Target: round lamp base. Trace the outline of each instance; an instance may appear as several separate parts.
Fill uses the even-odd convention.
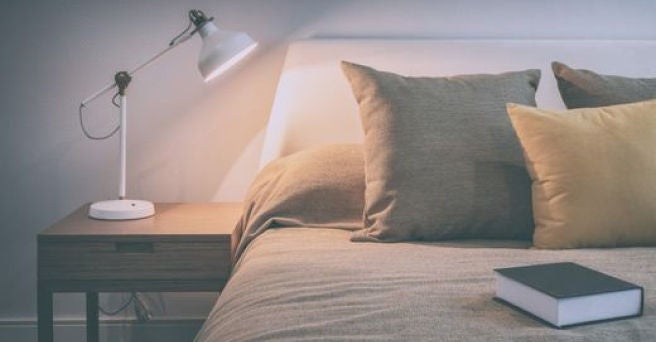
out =
[[[89,217],[102,220],[131,220],[144,218],[152,216],[155,214],[154,206],[152,202],[141,200],[134,200],[125,199],[121,200],[111,200],[92,203],[89,208]]]

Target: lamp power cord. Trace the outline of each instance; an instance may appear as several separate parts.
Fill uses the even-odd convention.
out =
[[[78,112],[79,116],[79,120],[80,126],[84,134],[88,139],[95,140],[105,140],[110,138],[116,134],[120,129],[120,123],[117,124],[115,128],[106,135],[98,136],[91,134],[87,129],[84,122],[83,112],[86,107],[84,104],[80,104]],[[116,101],[116,99],[119,95],[118,91],[112,98],[111,102],[115,107],[120,108],[120,105]],[[120,122],[120,117],[119,120]]]
[[[152,317],[151,311],[149,307],[139,295],[138,293],[132,292],[127,300],[117,308],[113,310],[108,310],[99,305],[98,307],[99,311],[105,315],[110,316],[115,316],[121,312],[125,310],[132,304],[134,304],[134,311],[138,321],[143,322],[149,321]]]

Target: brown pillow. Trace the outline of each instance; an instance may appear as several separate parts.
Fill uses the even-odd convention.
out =
[[[436,240],[472,238],[513,239],[531,239],[533,226],[530,199],[530,179],[526,171],[521,148],[504,108],[507,102],[535,103],[534,96],[540,76],[539,69],[491,75],[467,75],[448,77],[406,77],[343,61],[342,66],[358,102],[365,135],[365,154],[366,180],[364,229],[353,233],[352,241],[381,241]]]
[[[233,232],[232,249],[235,260],[255,237],[272,227],[286,226],[291,227],[325,227],[349,229],[358,229],[362,227],[362,215],[364,204],[364,164],[362,146],[357,144],[335,144],[317,147],[298,152],[273,161],[260,171],[251,185],[244,201],[244,213]]]
[[[574,69],[560,62],[552,62],[552,68],[557,81],[559,90],[567,108],[571,109],[575,108],[596,107],[642,101],[656,98],[656,78],[633,78],[611,75],[602,75],[586,69]]]
[[[562,248],[601,247],[656,245],[656,149],[656,100],[630,104],[562,111],[550,111],[514,104],[508,104],[508,112],[525,152],[527,166],[532,179],[533,207],[535,222],[534,245],[539,248],[557,249]]]

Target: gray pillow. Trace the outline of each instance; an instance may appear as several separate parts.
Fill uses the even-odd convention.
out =
[[[406,77],[347,62],[342,62],[343,71],[349,80],[358,103],[365,134],[365,169],[366,179],[364,229],[353,232],[352,241],[382,241],[437,240],[467,238],[531,239],[534,226],[531,209],[530,179],[526,171],[522,151],[505,109],[507,101],[535,105],[534,95],[540,78],[540,70],[530,70],[493,75],[468,75],[449,77]]]
[[[573,69],[563,63],[557,62],[552,62],[552,69],[557,80],[559,90],[562,98],[568,109],[581,108],[596,107],[636,102],[656,98],[656,78],[633,78],[611,75],[601,75],[589,70],[581,69]]]

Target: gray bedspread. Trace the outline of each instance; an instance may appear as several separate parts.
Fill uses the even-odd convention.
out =
[[[656,341],[656,248],[591,249],[555,251],[529,249],[527,244],[514,242],[418,243],[375,244],[349,242],[350,232],[345,230],[312,228],[284,228],[266,230],[247,247],[235,268],[231,278],[197,337],[198,342],[221,341],[352,341],[639,341]],[[643,317],[557,330],[546,326],[493,300],[494,290],[494,268],[557,261],[573,261],[622,278],[645,287],[645,305]]]

